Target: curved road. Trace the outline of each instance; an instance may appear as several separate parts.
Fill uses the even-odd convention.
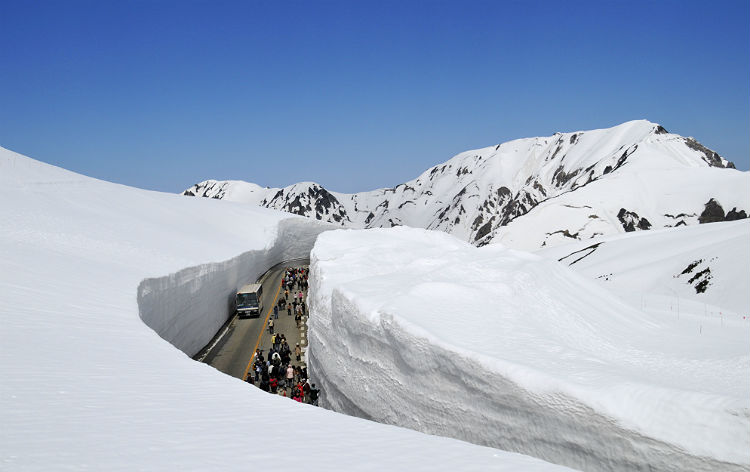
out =
[[[265,353],[270,342],[270,337],[266,328],[268,318],[273,316],[273,308],[279,295],[283,296],[283,291],[280,291],[281,279],[287,267],[297,267],[304,265],[291,260],[288,264],[281,264],[268,271],[262,279],[263,289],[262,302],[263,312],[259,318],[246,318],[240,319],[235,315],[231,320],[226,328],[226,332],[210,349],[203,359],[204,362],[227,374],[245,380],[248,367],[252,360],[256,347],[263,348]],[[295,323],[293,316],[288,316],[286,311],[281,311],[275,323],[275,333],[284,333],[293,350],[295,343],[300,342],[300,332]]]

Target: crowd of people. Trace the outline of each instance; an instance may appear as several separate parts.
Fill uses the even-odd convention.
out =
[[[289,317],[293,314],[298,329],[302,323],[302,319],[306,314],[306,306],[303,291],[307,291],[309,270],[302,268],[288,268],[282,280],[282,286],[284,289],[283,296],[278,298],[278,302],[273,309],[273,315],[268,322],[268,328],[269,334],[274,335],[275,322],[279,317],[280,312],[286,310]]]
[[[306,366],[302,362],[302,349],[298,342],[292,350],[284,334],[275,332],[274,326],[280,312],[287,311],[287,316],[294,314],[298,329],[306,312],[303,290],[307,290],[308,284],[308,270],[303,268],[288,268],[281,283],[285,293],[279,299],[273,310],[273,316],[269,317],[268,330],[271,340],[271,346],[268,351],[268,359],[264,358],[263,349],[257,349],[254,358],[252,369],[248,374],[247,381],[267,392],[291,398],[295,401],[317,405],[319,390],[314,383],[309,383]]]
[[[309,383],[306,365],[293,365],[291,350],[283,334],[273,334],[272,338],[274,347],[269,350],[269,358],[265,359],[262,349],[256,351],[253,371],[248,373],[247,381],[267,392],[291,398],[295,401],[317,405],[319,390],[314,383]],[[298,342],[295,351],[300,347]]]

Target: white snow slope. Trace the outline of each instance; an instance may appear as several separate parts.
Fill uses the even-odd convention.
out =
[[[559,263],[494,245],[477,248],[443,233],[407,228],[330,231],[319,236],[311,255],[311,288],[308,355],[310,368],[323,385],[323,406],[349,414],[519,452],[584,470],[666,470],[670,471],[747,470],[750,466],[750,342],[747,324],[728,319],[724,329],[697,330],[670,316],[655,317],[630,307],[602,287]]]
[[[694,321],[707,328],[722,324],[725,318],[750,320],[750,220],[745,220],[675,228],[605,237],[589,241],[572,243],[538,251],[539,255],[562,262],[574,270],[590,277],[620,296],[625,301],[650,312],[680,316],[699,315]]]
[[[354,228],[389,227],[403,225],[443,231],[477,245],[497,240],[510,247],[529,250],[633,230],[653,229],[743,218],[750,212],[750,173],[737,171],[732,164],[694,140],[670,133],[657,124],[638,119],[607,129],[559,133],[552,136],[520,139],[485,148],[463,152],[445,162],[427,170],[415,179],[392,188],[349,194],[329,191],[314,182],[302,182],[283,188],[264,188],[242,181],[203,181],[182,194],[239,201],[285,211]],[[712,200],[721,208],[709,218],[705,214]]]
[[[204,344],[226,317],[227,298],[241,284],[258,276],[269,266],[283,259],[307,255],[316,236],[330,227],[274,211],[225,202],[194,199],[124,187],[74,174],[0,148],[0,358],[0,470],[31,470],[248,470],[288,459],[306,470],[561,470],[559,466],[515,454],[356,419],[268,394],[187,357]]]

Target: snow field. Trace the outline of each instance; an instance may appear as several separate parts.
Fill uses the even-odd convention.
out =
[[[746,289],[750,284],[750,220],[744,220],[613,235],[539,250],[537,254],[552,260],[560,259],[574,270],[594,279],[632,305],[649,312],[665,314],[673,317],[682,316],[708,321],[710,325],[726,322],[728,326],[745,318],[745,327],[750,319],[750,294]],[[707,269],[710,277],[708,285],[703,293],[697,293],[694,283],[689,283],[690,278]],[[692,270],[686,271],[692,265]]]
[[[665,325],[628,306],[607,291],[558,264],[499,247],[474,248],[445,234],[406,228],[386,230],[336,231],[320,235],[311,255],[311,282],[308,359],[312,376],[322,384],[324,406],[345,413],[526,454],[584,470],[747,470],[750,460],[746,445],[750,440],[749,387],[750,360],[746,333],[734,332],[732,343],[719,344],[691,333],[672,333]]]
[[[185,471],[230,470],[244,471],[279,460],[281,451],[288,452],[305,470],[447,470],[566,470],[533,458],[356,419],[272,396],[189,358],[144,323],[138,314],[165,338],[190,354],[215,332],[201,332],[217,324],[231,286],[256,277],[270,264],[305,251],[325,225],[273,211],[213,200],[193,199],[125,187],[91,179],[0,149],[0,289],[0,470],[18,471],[81,470],[174,470]]]

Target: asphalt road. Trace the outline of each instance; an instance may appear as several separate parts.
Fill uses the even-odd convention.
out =
[[[278,294],[284,267],[278,267],[267,274],[263,281],[263,290],[262,301],[263,311],[259,318],[240,318],[236,316],[231,320],[226,333],[221,339],[209,352],[202,361],[227,374],[239,378],[243,378],[248,364],[254,352],[256,344],[264,330],[267,316],[274,306],[274,299]]]
[[[270,346],[270,337],[267,327],[267,321],[269,317],[273,317],[273,308],[278,296],[284,297],[284,293],[280,288],[281,280],[286,267],[298,267],[302,265],[292,263],[274,268],[267,273],[263,279],[263,291],[262,300],[263,312],[259,318],[246,318],[240,319],[234,316],[227,327],[227,331],[203,358],[204,362],[227,374],[245,380],[248,366],[257,347],[263,349],[266,355]],[[275,332],[284,334],[293,350],[296,343],[301,342],[305,347],[304,331],[297,328],[293,316],[288,316],[286,311],[281,311],[275,322]]]

